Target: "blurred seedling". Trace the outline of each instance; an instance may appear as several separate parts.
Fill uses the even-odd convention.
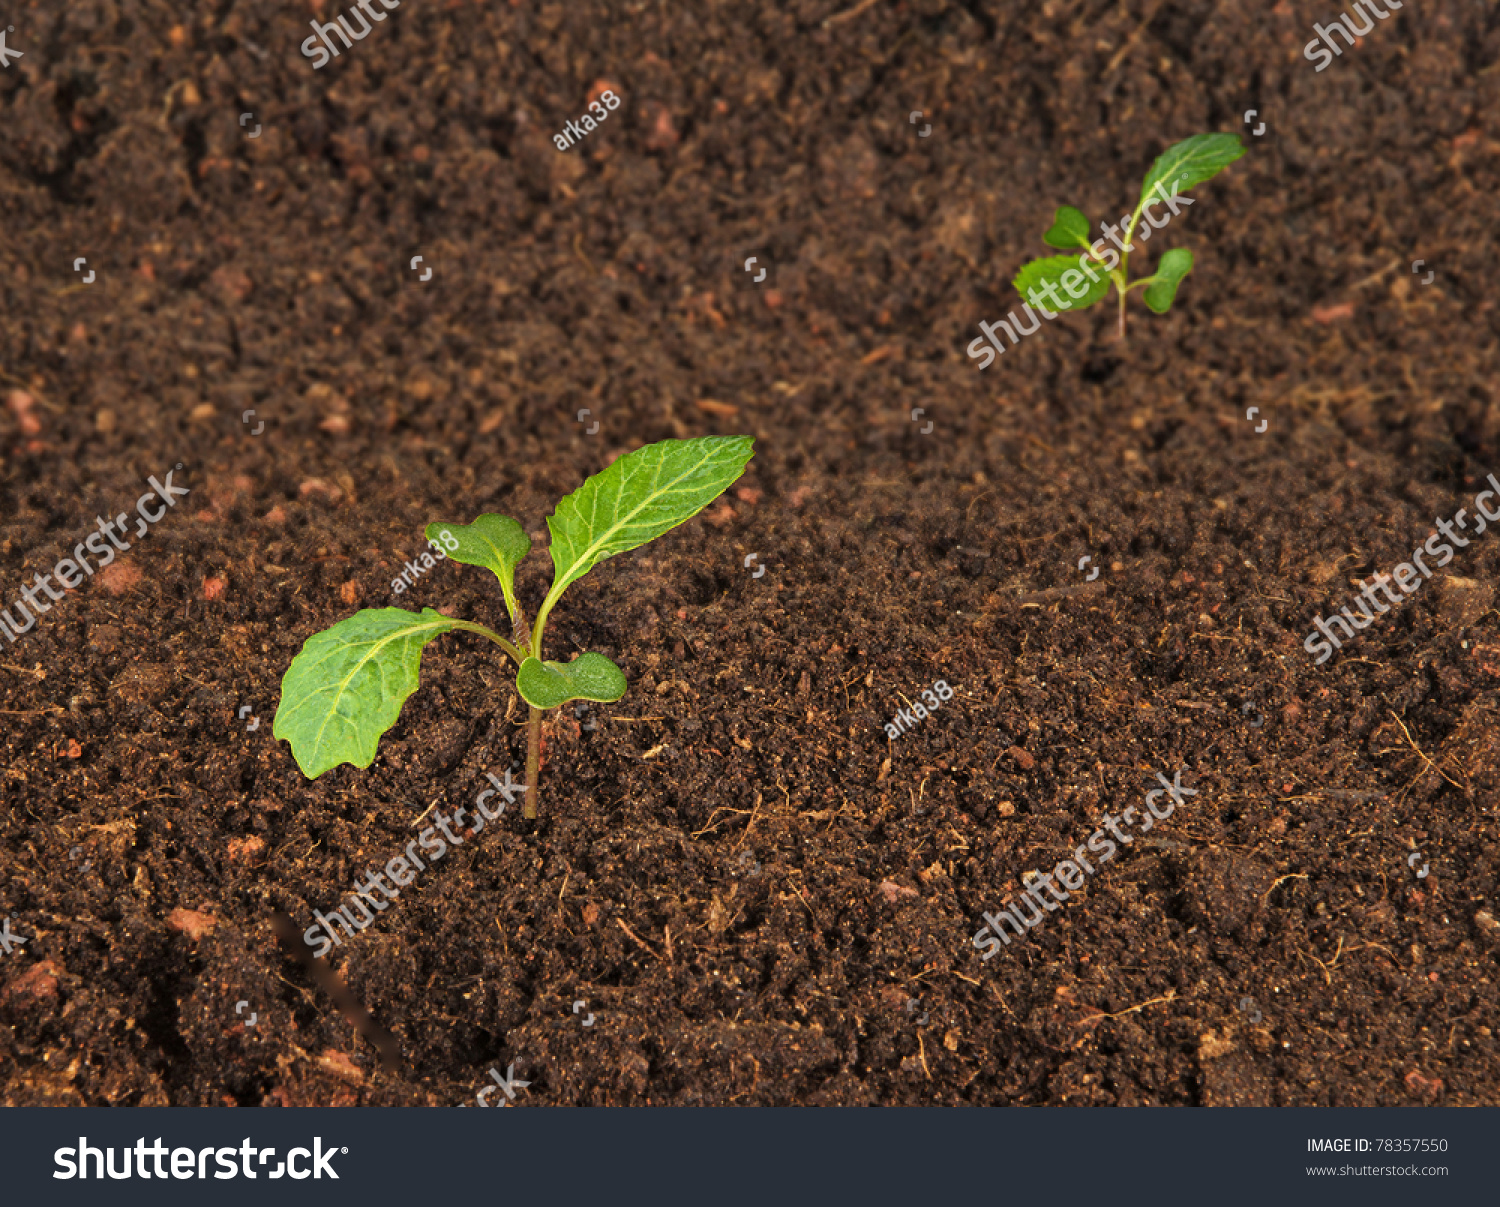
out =
[[[1142,243],[1149,239],[1151,229],[1161,229],[1181,208],[1194,203],[1179,194],[1208,180],[1246,153],[1238,134],[1200,134],[1172,145],[1157,159],[1144,179],[1139,203],[1124,225],[1124,239],[1118,237],[1119,226],[1101,223],[1104,234],[1090,244],[1090,222],[1078,208],[1062,205],[1043,239],[1049,246],[1064,250],[1083,249],[1080,256],[1048,256],[1025,264],[1012,284],[1031,304],[1042,308],[1038,292],[1059,310],[1075,311],[1087,308],[1107,298],[1112,283],[1119,296],[1119,339],[1125,339],[1127,296],[1131,290],[1142,289],[1145,305],[1155,313],[1164,315],[1172,306],[1180,283],[1194,265],[1193,253],[1182,247],[1164,252],[1153,275],[1128,282],[1128,261],[1138,227]],[[1171,211],[1158,222],[1147,209],[1155,203]],[[1149,226],[1139,226],[1144,213]],[[1106,236],[1115,246],[1106,245]]]

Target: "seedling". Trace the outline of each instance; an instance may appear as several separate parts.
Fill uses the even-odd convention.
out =
[[[1045,257],[1024,265],[1014,280],[1015,287],[1032,305],[1039,306],[1038,292],[1059,310],[1082,310],[1105,299],[1113,282],[1119,294],[1119,339],[1125,339],[1127,294],[1141,287],[1146,305],[1157,314],[1167,313],[1173,303],[1179,284],[1195,264],[1192,253],[1183,247],[1169,250],[1160,258],[1156,274],[1128,283],[1128,260],[1139,220],[1149,205],[1160,204],[1170,211],[1160,222],[1146,212],[1150,228],[1161,229],[1181,208],[1194,203],[1178,194],[1206,181],[1246,153],[1237,134],[1199,134],[1171,146],[1155,161],[1144,180],[1139,203],[1124,225],[1124,239],[1118,239],[1119,227],[1101,222],[1105,235],[1090,243],[1090,222],[1080,210],[1066,205],[1057,209],[1053,224],[1042,238],[1048,245],[1062,250],[1083,249],[1084,255]],[[1100,248],[1106,236],[1120,249]],[[1142,242],[1150,239],[1150,229],[1141,227]],[[1093,272],[1093,264],[1102,266],[1102,273]],[[1068,294],[1065,299],[1058,294],[1059,286]]]
[[[514,592],[515,568],[531,549],[531,541],[514,518],[483,514],[471,524],[432,523],[424,533],[455,561],[490,569],[498,578],[512,625],[513,642],[477,623],[449,618],[428,607],[418,614],[399,608],[366,609],[309,638],[286,672],[273,729],[275,738],[288,740],[303,775],[312,780],[343,762],[363,768],[373,763],[380,737],[396,723],[405,700],[418,688],[421,653],[429,642],[452,629],[478,633],[501,647],[517,664],[516,687],[529,707],[525,818],[537,817],[542,713],[574,700],[614,702],[624,695],[628,683],[619,668],[605,655],[586,651],[567,664],[541,660],[546,619],[566,588],[604,560],[643,545],[689,520],[739,479],[753,454],[751,436],[665,440],[627,454],[562,500],[548,520],[555,578],[529,629]]]

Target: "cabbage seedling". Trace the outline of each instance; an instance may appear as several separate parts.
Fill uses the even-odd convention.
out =
[[[575,700],[614,702],[624,695],[628,683],[617,665],[601,653],[585,652],[566,664],[541,659],[545,621],[565,590],[603,560],[641,546],[689,520],[742,475],[753,454],[751,436],[659,441],[624,456],[562,500],[547,520],[555,579],[529,628],[515,596],[514,573],[532,545],[521,525],[510,517],[485,513],[470,524],[435,522],[424,531],[454,561],[490,569],[497,576],[512,625],[512,640],[472,622],[450,618],[428,607],[419,614],[398,608],[367,609],[309,638],[286,671],[272,734],[288,741],[302,774],[313,780],[342,762],[366,768],[374,761],[380,737],[396,723],[405,700],[418,688],[422,649],[439,635],[456,629],[481,634],[504,650],[517,664],[516,687],[529,707],[525,818],[537,817],[542,712]]]
[[[1191,202],[1179,193],[1207,181],[1246,153],[1238,134],[1199,134],[1171,146],[1157,159],[1144,179],[1139,203],[1127,221],[1123,217],[1124,239],[1118,238],[1119,227],[1101,222],[1104,235],[1090,244],[1090,222],[1080,210],[1065,205],[1057,209],[1053,224],[1042,238],[1049,246],[1064,250],[1083,249],[1083,254],[1046,257],[1025,264],[1013,282],[1016,289],[1049,318],[1054,318],[1038,298],[1039,293],[1059,310],[1081,310],[1105,299],[1113,282],[1119,297],[1119,339],[1125,339],[1126,298],[1131,289],[1144,289],[1144,302],[1154,313],[1165,314],[1173,303],[1179,284],[1195,264],[1191,251],[1175,247],[1162,255],[1155,274],[1128,284],[1128,262],[1139,220],[1144,212],[1150,226],[1139,228],[1142,243],[1150,238],[1150,229],[1159,229]],[[1154,204],[1168,212],[1158,221],[1147,208]],[[1119,251],[1104,245],[1106,235]]]

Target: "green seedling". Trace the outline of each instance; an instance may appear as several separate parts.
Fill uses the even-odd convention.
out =
[[[515,569],[532,545],[518,521],[502,515],[482,514],[472,524],[432,523],[424,531],[454,561],[490,569],[497,576],[512,625],[512,641],[477,623],[449,618],[428,607],[419,614],[398,608],[367,609],[309,638],[286,672],[273,728],[275,738],[288,740],[303,775],[312,780],[343,762],[363,768],[373,763],[381,736],[395,725],[405,700],[418,688],[421,653],[429,642],[452,629],[478,633],[502,648],[517,664],[516,688],[529,707],[525,818],[537,817],[542,713],[574,700],[614,703],[628,690],[623,672],[605,655],[587,651],[566,664],[541,659],[545,622],[564,591],[600,562],[643,545],[689,520],[740,478],[753,454],[751,436],[665,440],[625,455],[561,501],[548,521],[555,578],[529,629],[514,592]]]
[[[1062,205],[1043,239],[1049,246],[1064,250],[1083,249],[1083,255],[1045,257],[1024,265],[1014,280],[1015,288],[1033,305],[1039,306],[1038,292],[1059,310],[1082,310],[1107,298],[1112,282],[1119,295],[1119,339],[1125,339],[1127,293],[1143,288],[1145,304],[1158,315],[1171,309],[1179,284],[1195,264],[1191,251],[1178,247],[1161,256],[1156,274],[1128,283],[1128,261],[1139,219],[1153,202],[1171,212],[1159,223],[1148,213],[1150,225],[1159,230],[1180,208],[1193,203],[1179,194],[1208,180],[1247,151],[1235,134],[1200,134],[1172,145],[1155,161],[1144,180],[1139,203],[1124,225],[1124,239],[1116,238],[1118,227],[1100,224],[1119,252],[1106,245],[1104,236],[1090,243],[1090,222],[1080,210]],[[1149,229],[1141,228],[1142,242],[1150,238]]]

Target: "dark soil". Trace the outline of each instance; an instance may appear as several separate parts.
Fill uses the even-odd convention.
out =
[[[1411,3],[1320,74],[1301,52],[1331,2],[1232,5],[1150,0],[543,4],[408,1],[322,71],[297,51],[315,7],[51,1],[11,7],[13,63],[2,72],[0,605],[178,463],[192,496],[0,655],[4,758],[0,909],[26,943],[0,958],[0,1099],[9,1104],[463,1104],[514,1062],[518,1104],[1495,1104],[1500,1101],[1498,535],[1478,538],[1407,603],[1316,667],[1303,639],[1376,571],[1388,572],[1500,471],[1495,230],[1500,183],[1500,18],[1492,5]],[[628,674],[624,700],[551,719],[537,823],[512,810],[422,877],[328,961],[400,1051],[394,1070],[274,931],[278,911],[303,929],[413,839],[419,814],[470,803],[490,772],[524,767],[524,712],[493,646],[459,634],[428,647],[421,684],[372,765],[306,781],[271,729],[282,674],[306,638],[363,607],[431,605],[499,628],[504,604],[486,571],[444,563],[398,600],[390,586],[429,521],[505,512],[540,536],[553,503],[620,453],[661,438],[746,432],[758,440],[747,476],[703,517],[588,576],[553,613],[549,656],[597,648]],[[1134,302],[1125,345],[1110,306],[1052,321],[982,373],[963,348],[1017,302],[1008,282],[1064,202],[1098,218],[1126,212],[1153,157],[1180,137],[1239,130],[1249,147],[1132,265],[1185,245],[1199,261],[1165,318]],[[969,938],[1033,869],[1048,869],[1176,769],[1197,793],[1026,937],[983,962]],[[566,154],[551,139],[611,85],[624,105]],[[893,743],[883,725],[940,678],[957,697]],[[542,540],[518,578],[529,610],[551,582]]]

